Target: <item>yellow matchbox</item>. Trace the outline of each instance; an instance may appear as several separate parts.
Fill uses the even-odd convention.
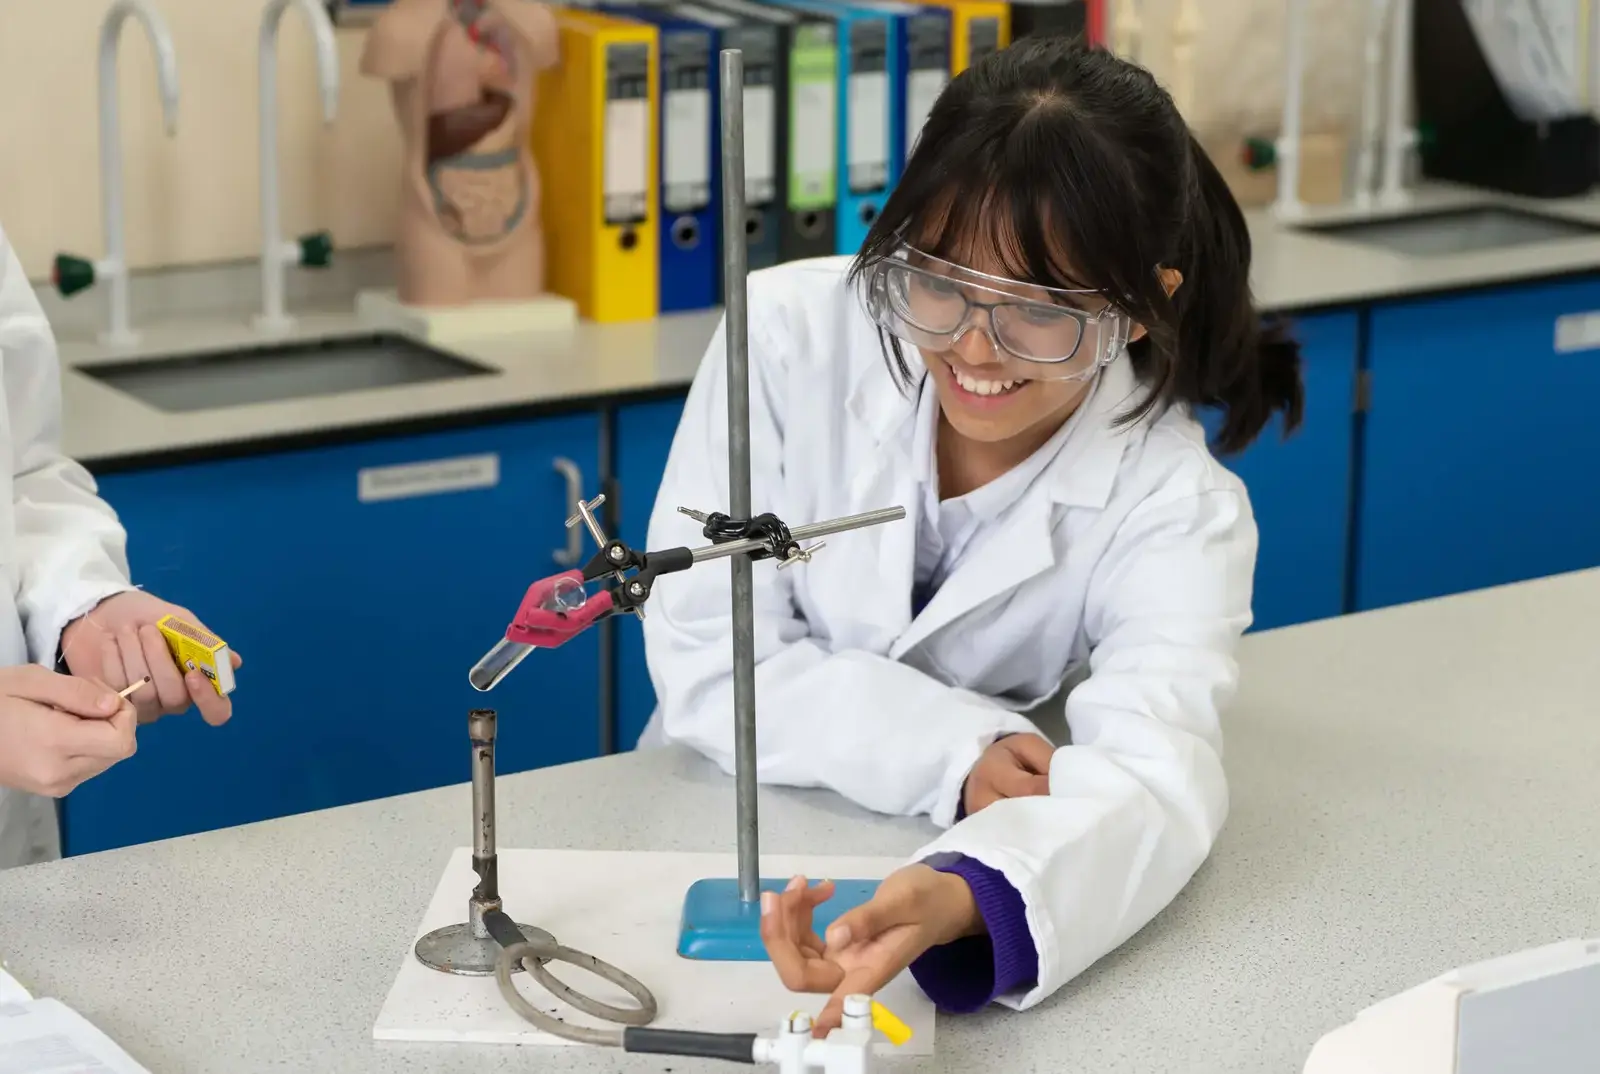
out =
[[[184,670],[198,670],[205,675],[219,694],[225,696],[234,691],[236,684],[229,648],[222,639],[197,626],[170,614],[158,622],[157,626],[179,666]]]

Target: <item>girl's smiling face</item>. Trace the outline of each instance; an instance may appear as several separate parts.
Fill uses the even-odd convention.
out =
[[[935,388],[946,420],[956,433],[972,440],[995,444],[1020,437],[1047,438],[1072,414],[1088,392],[1093,380],[1039,379],[1057,370],[1021,360],[1006,351],[1002,342],[1011,326],[1033,324],[1040,333],[1060,299],[1039,288],[1022,285],[973,288],[952,280],[943,301],[969,303],[970,327],[943,348],[917,347]],[[984,276],[1004,278],[1004,269],[991,257],[961,266]],[[1002,310],[991,304],[1015,302]]]
[[[909,247],[894,299],[911,321],[925,328],[956,329],[937,336],[930,332],[917,339],[917,349],[933,383],[947,424],[960,437],[992,445],[1018,440],[1018,447],[1030,451],[1057,430],[1089,394],[1100,360],[1121,347],[1114,335],[1126,335],[1126,328],[1111,321],[1093,319],[1110,305],[1102,295],[1077,283],[1059,243],[1050,243],[1057,270],[1049,286],[1018,280],[1018,268],[1026,264],[1025,247],[1010,234],[1010,219],[980,212],[938,214],[946,227],[953,224],[983,238],[953,242],[948,234],[929,234]]]

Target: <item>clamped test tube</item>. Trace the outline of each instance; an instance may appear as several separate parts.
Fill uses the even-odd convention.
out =
[[[485,692],[497,685],[533,650],[535,646],[512,643],[502,638],[469,672],[469,682],[478,691]],[[539,605],[543,610],[559,613],[575,613],[584,607],[588,599],[588,592],[580,578],[563,576],[556,579],[550,592]]]

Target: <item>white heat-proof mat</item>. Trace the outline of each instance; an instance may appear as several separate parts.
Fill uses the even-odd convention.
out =
[[[516,849],[498,851],[499,889],[506,912],[518,923],[550,932],[557,941],[611,963],[642,982],[658,1000],[657,1028],[774,1034],[781,1019],[793,1010],[819,1011],[826,997],[797,995],[785,989],[769,962],[705,962],[681,958],[676,950],[683,899],[690,885],[703,878],[737,876],[735,855]],[[537,1030],[505,1004],[494,978],[448,975],[421,965],[409,944],[400,957],[399,972],[374,1026],[374,1039],[396,1041],[562,1045],[572,1043]],[[897,1049],[880,1037],[878,1051],[922,1057],[934,1053],[934,1008],[906,972],[876,996],[914,1031],[911,1040]],[[763,856],[762,876],[879,879],[905,863],[901,859],[816,856]],[[476,882],[469,848],[455,850],[413,941],[438,927],[466,920],[468,898]],[[552,962],[553,974],[597,1001],[627,1007],[636,1003],[619,989],[575,967]],[[523,972],[513,977],[531,1004],[563,1020],[585,1025],[602,1024],[556,1001]]]

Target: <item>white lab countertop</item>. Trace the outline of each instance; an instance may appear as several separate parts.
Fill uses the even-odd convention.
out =
[[[1225,722],[1232,813],[1213,856],[1182,895],[1146,929],[1034,1011],[940,1018],[935,1057],[893,1069],[1115,1074],[1296,1074],[1315,1040],[1372,1002],[1460,965],[1561,939],[1600,934],[1600,812],[1593,808],[1600,665],[1592,655],[1600,570],[1252,635],[1242,647],[1243,690]],[[466,784],[449,788],[0,873],[0,952],[33,991],[72,1004],[157,1074],[282,1070],[331,1072],[716,1071],[731,1067],[578,1049],[376,1044],[370,1030],[452,850],[470,839]],[[734,842],[731,781],[677,750],[657,750],[500,778],[499,846],[731,852]],[[760,805],[765,851],[909,855],[931,834],[920,822],[867,816],[824,792],[765,791]],[[538,908],[523,906],[517,916],[537,925]]]
[[[268,343],[249,326],[258,302],[254,277],[233,271],[245,285],[207,286],[218,300],[196,311],[193,300],[183,315],[134,324],[144,337],[133,351],[109,353],[81,323],[61,329],[66,451],[79,459],[102,464],[175,452],[201,455],[245,444],[418,422],[455,421],[492,411],[553,409],[584,402],[683,389],[689,383],[720,318],[720,311],[696,312],[625,325],[580,324],[574,331],[494,338],[446,348],[501,374],[263,404],[166,414],[84,374],[100,362],[257,346]],[[1594,271],[1600,267],[1600,232],[1463,255],[1413,257],[1275,222],[1265,210],[1249,213],[1254,249],[1254,289],[1264,310],[1295,311]],[[1476,204],[1524,204],[1536,211],[1600,224],[1600,196],[1545,203],[1431,186],[1412,195],[1415,208]],[[370,333],[346,297],[341,308],[294,309],[301,321],[289,338],[327,338]],[[1353,210],[1312,210],[1311,221],[1366,215]]]

